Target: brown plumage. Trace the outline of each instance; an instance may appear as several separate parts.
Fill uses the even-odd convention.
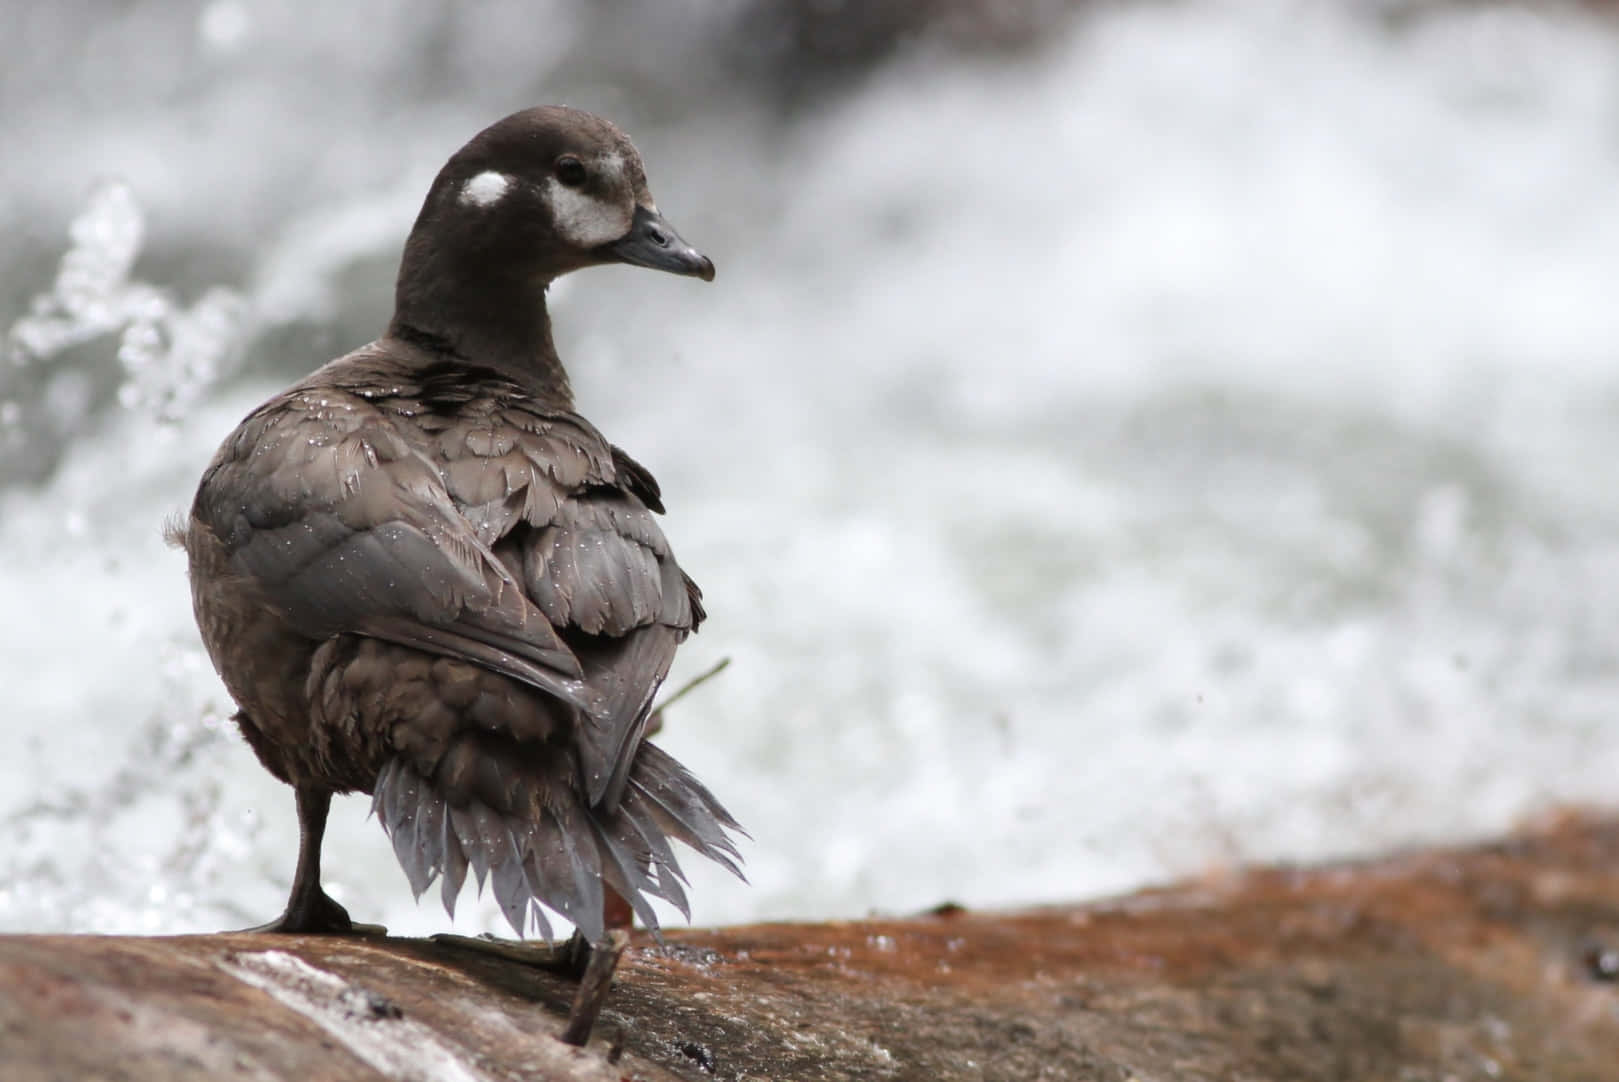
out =
[[[713,265],[683,242],[655,210],[635,148],[613,125],[575,109],[539,108],[512,115],[477,135],[438,174],[404,250],[393,321],[383,338],[330,363],[252,412],[217,452],[178,539],[188,551],[195,612],[207,649],[240,710],[235,719],[264,766],[295,789],[303,833],[289,908],[271,929],[346,932],[349,916],[319,889],[319,844],[332,793],[367,792],[417,895],[441,876],[444,905],[451,910],[469,866],[481,884],[488,875],[507,918],[521,935],[533,921],[550,936],[542,905],[570,919],[590,942],[602,939],[604,887],[621,895],[655,928],[648,894],[687,909],[672,839],[736,871],[735,822],[700,782],[644,738],[651,703],[679,644],[703,619],[699,588],[680,570],[652,514],[663,510],[653,476],[578,415],[551,337],[543,292],[557,275],[597,263],[624,262],[710,279]]]

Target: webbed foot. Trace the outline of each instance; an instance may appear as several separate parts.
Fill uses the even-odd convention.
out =
[[[560,973],[574,980],[582,979],[588,965],[591,947],[579,933],[575,934],[562,944],[540,943],[499,938],[488,934],[472,937],[446,933],[436,934],[430,937],[433,942],[478,952],[521,964]]]
[[[620,928],[609,929],[603,943],[590,944],[577,931],[564,945],[536,944],[487,936],[469,937],[451,934],[438,934],[431,937],[434,942],[488,954],[506,960],[563,973],[579,982],[564,1030],[559,1036],[563,1042],[577,1046],[586,1045],[611,987],[613,975],[629,940],[629,932]]]
[[[318,888],[295,896],[289,902],[287,909],[276,919],[266,924],[240,930],[246,933],[314,934],[351,934],[386,935],[387,929],[382,925],[356,923],[352,921],[345,909]]]

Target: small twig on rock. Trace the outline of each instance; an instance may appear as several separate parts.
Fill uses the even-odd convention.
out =
[[[663,720],[662,716],[664,710],[725,669],[730,663],[731,659],[726,656],[709,669],[691,680],[654,709],[649,716],[646,732],[648,736],[654,735],[661,731]]]
[[[710,668],[692,679],[657,707],[659,711],[666,709],[704,683],[716,676],[727,668],[731,662],[731,658],[727,656],[723,658]]]
[[[611,986],[613,974],[629,941],[629,934],[620,928],[608,931],[606,942],[592,945],[588,963],[570,1011],[567,1024],[560,1038],[565,1043],[581,1047],[586,1044]]]

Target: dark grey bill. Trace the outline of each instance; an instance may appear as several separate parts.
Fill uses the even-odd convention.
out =
[[[611,258],[624,263],[700,278],[705,281],[712,281],[716,275],[712,261],[689,245],[659,213],[645,206],[637,206],[629,232],[621,239],[605,246],[600,250]]]

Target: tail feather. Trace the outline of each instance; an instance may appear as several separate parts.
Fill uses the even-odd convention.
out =
[[[384,827],[389,834],[399,861],[418,900],[439,870],[436,861],[438,846],[435,841],[442,836],[445,807],[441,802],[422,799],[426,782],[396,760],[386,766],[378,782],[373,803],[373,813],[381,810]],[[383,792],[392,794],[383,804]]]
[[[677,891],[676,897],[671,898],[659,890],[657,882],[646,875],[641,865],[619,840],[592,819],[591,827],[601,851],[612,858],[601,863],[604,883],[629,902],[635,913],[647,927],[656,929],[658,925],[656,914],[645,897],[647,892],[674,902],[686,919],[690,919],[689,909],[683,894]]]
[[[581,829],[567,809],[552,806],[541,811],[538,823],[514,824],[514,830],[524,836],[524,857],[526,896],[547,906],[576,925],[587,935],[601,936],[602,932],[602,910],[599,871],[590,861],[596,856],[593,845],[581,850],[574,835]]]
[[[497,839],[492,832],[499,820],[493,820],[489,807],[475,802],[460,807],[450,806],[449,817],[454,832],[458,838],[476,882],[477,892],[482,893],[492,861],[501,859],[504,839]]]
[[[633,840],[640,842],[635,851],[638,855],[630,866],[634,872],[633,880],[638,890],[660,897],[674,905],[689,922],[691,915],[683,887],[687,882],[668,840],[653,821],[642,822],[644,815],[637,801],[634,806],[622,809],[621,814],[626,836],[633,832]]]
[[[420,778],[399,777],[395,762],[385,767],[373,799],[373,813],[378,814],[384,829],[392,841],[396,856],[405,872],[415,894],[419,899],[423,877],[415,854],[415,838],[418,809],[417,791],[420,786]],[[386,789],[398,797],[385,801],[382,796]]]
[[[437,862],[442,870],[441,900],[447,912],[453,919],[455,902],[462,888],[468,867],[467,857],[454,827],[453,818],[442,801],[434,800],[443,808],[442,821],[442,832],[439,837],[441,860]]]
[[[675,760],[648,743],[638,748],[622,801],[612,811],[589,807],[577,781],[577,768],[567,756],[553,755],[538,763],[504,739],[476,733],[445,758],[465,767],[486,756],[503,760],[455,776],[487,779],[472,789],[426,778],[404,757],[389,762],[377,777],[373,807],[418,898],[440,877],[443,904],[451,916],[469,866],[481,892],[487,880],[513,931],[524,936],[532,923],[546,939],[552,938],[546,908],[570,921],[592,942],[602,939],[604,886],[622,895],[648,929],[659,929],[650,897],[665,899],[690,920],[685,878],[670,842],[681,842],[741,877],[739,852],[727,831],[742,829],[706,788]]]
[[[538,864],[534,851],[526,853],[523,867],[528,886],[530,897],[537,897],[542,889]],[[542,938],[549,941],[554,938],[549,920],[545,913],[545,907],[534,904],[531,908],[535,925]]]
[[[729,828],[745,834],[741,827],[697,779],[675,760],[651,744],[642,744],[629,786],[649,804],[651,813],[663,830],[746,881],[736,862],[741,860],[740,853],[725,831]]]
[[[442,870],[443,858],[440,849],[440,842],[446,830],[447,809],[443,803],[429,799],[419,799],[409,860],[401,859],[417,901],[431,884],[434,876]]]
[[[603,934],[603,899],[601,861],[591,832],[581,823],[558,820],[562,844],[567,853],[570,882],[564,881],[567,889],[558,891],[558,896],[570,904],[564,914],[582,930],[590,942],[599,942]],[[578,815],[567,815],[568,820],[578,819]]]
[[[493,892],[508,922],[522,935],[526,930],[531,895],[525,870],[522,843],[513,831],[509,823],[502,823],[504,851],[493,867],[492,882]]]
[[[570,867],[569,857],[563,842],[563,828],[549,809],[540,809],[538,821],[533,824],[526,841],[524,868],[530,898],[552,897],[556,901],[549,907],[566,918],[573,909],[577,908],[570,897],[563,892],[558,871]]]
[[[646,811],[655,825],[653,830],[659,830],[703,854],[740,878],[745,879],[736,863],[721,848],[706,844],[679,819],[672,815],[652,798],[647,798]],[[663,869],[684,882],[684,875],[677,862]]]
[[[667,878],[684,885],[686,880],[668,836],[652,815],[646,802],[635,792],[626,804],[622,805],[620,814],[625,829],[621,833],[640,843],[636,848],[637,856],[654,882],[660,883]]]

